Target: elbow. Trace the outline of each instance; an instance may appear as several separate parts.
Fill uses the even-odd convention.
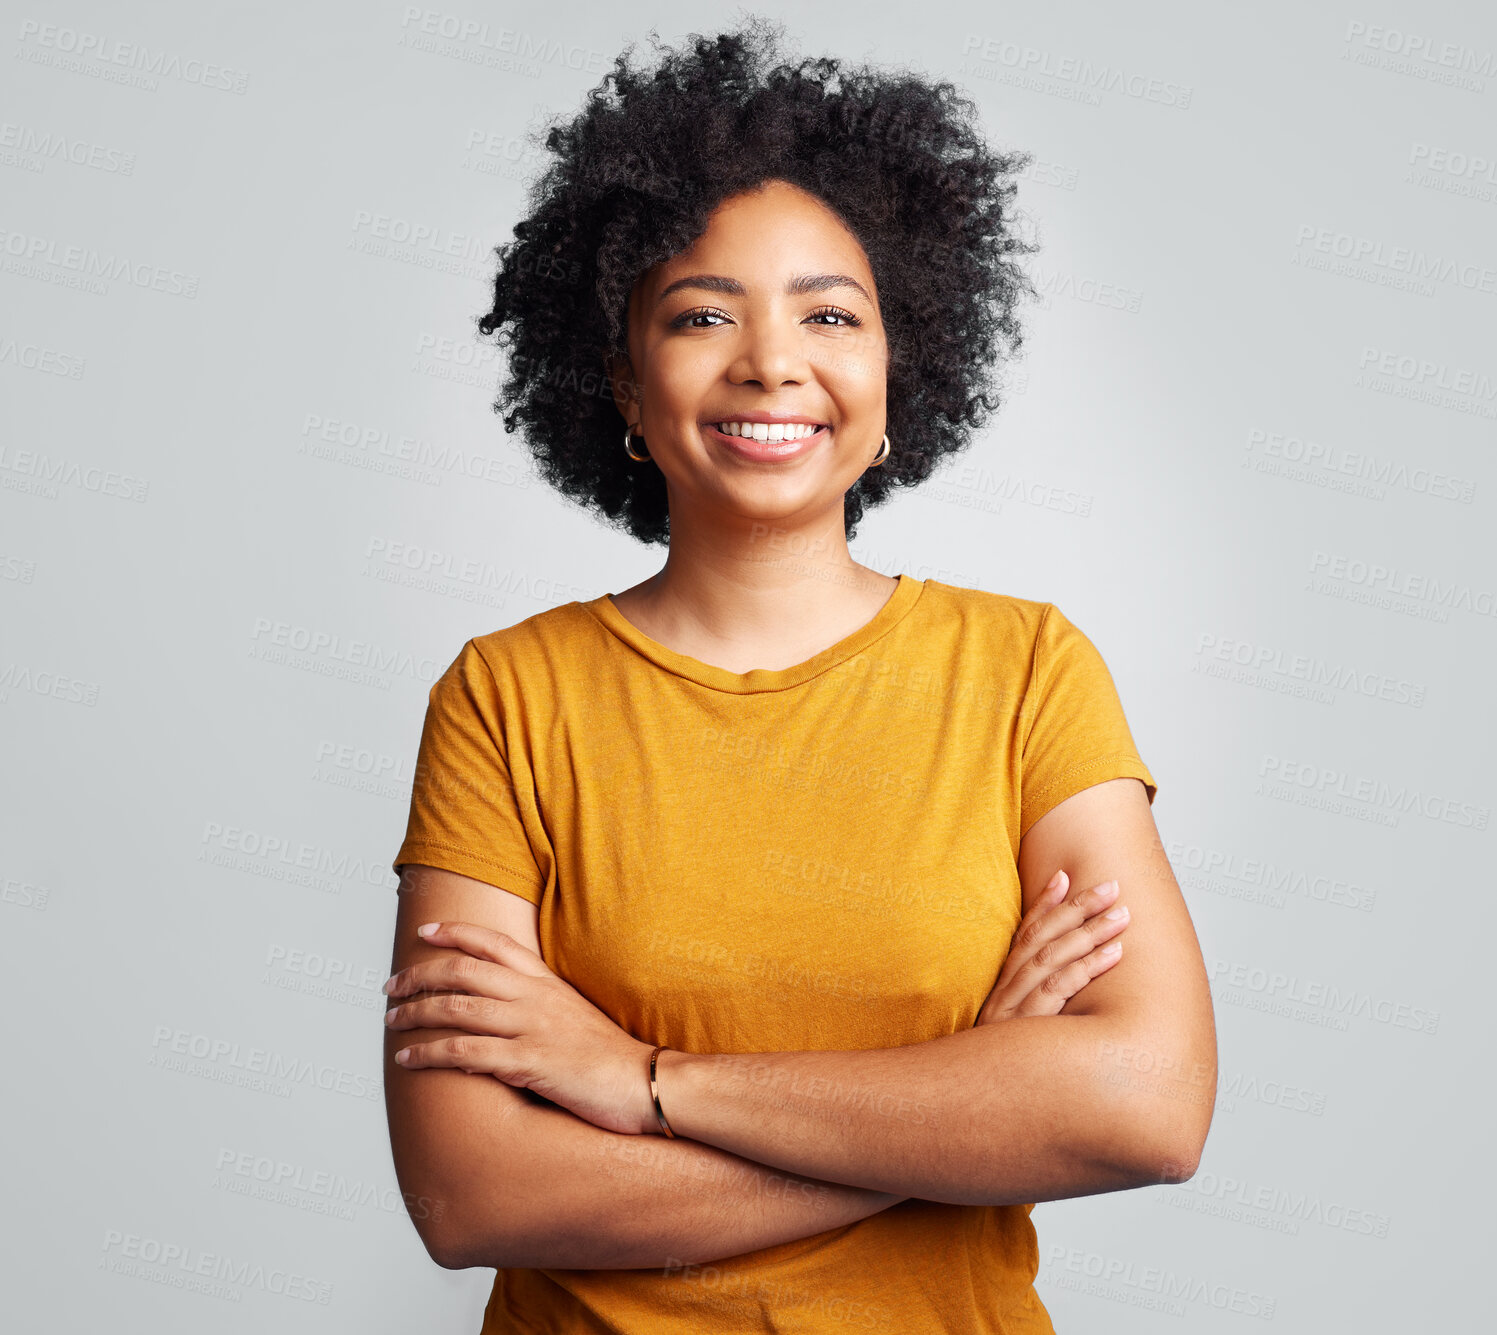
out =
[[[459,1270],[469,1268],[474,1264],[457,1251],[451,1249],[448,1244],[434,1244],[423,1238],[428,1255],[434,1263],[446,1270]]]
[[[459,1270],[481,1266],[496,1267],[506,1264],[502,1254],[506,1248],[505,1241],[487,1235],[463,1200],[452,1193],[439,1188],[428,1193],[403,1192],[407,1212],[425,1250],[432,1261],[443,1269]]]
[[[454,1271],[475,1268],[535,1268],[556,1265],[572,1268],[617,1268],[623,1264],[613,1257],[612,1247],[600,1252],[586,1230],[563,1228],[558,1220],[535,1218],[526,1221],[508,1220],[505,1230],[497,1231],[491,1218],[480,1221],[459,1216],[419,1233],[428,1254],[439,1267]]]
[[[553,1263],[546,1258],[565,1254],[582,1236],[576,1228],[567,1228],[562,1221],[509,1196],[498,1199],[492,1191],[480,1197],[475,1195],[438,1197],[428,1218],[416,1222],[417,1232],[431,1260],[444,1269],[535,1267]]]
[[[435,1263],[444,1269],[455,1271],[484,1266],[497,1268],[506,1264],[503,1260],[479,1259],[468,1250],[443,1246],[440,1250],[428,1247],[428,1254]]]
[[[460,1270],[476,1266],[480,1263],[473,1255],[473,1249],[460,1234],[443,1231],[420,1235],[428,1255],[435,1264],[446,1270]]]
[[[431,1260],[443,1269],[454,1271],[477,1267],[502,1267],[509,1264],[503,1254],[505,1249],[502,1240],[479,1238],[474,1232],[454,1222],[441,1227],[435,1227],[424,1230],[418,1228],[418,1233]]]
[[[1129,1148],[1125,1166],[1137,1186],[1169,1185],[1188,1181],[1198,1171],[1210,1122],[1210,1108],[1204,1115],[1187,1119],[1173,1119],[1156,1115],[1139,1124],[1135,1121],[1135,1132],[1128,1139]]]
[[[1126,1148],[1118,1157],[1118,1165],[1137,1186],[1166,1185],[1188,1181],[1198,1171],[1214,1112],[1217,1082],[1214,1046],[1195,1050],[1188,1058],[1162,1064],[1159,1073],[1139,1073],[1123,1084],[1109,1083],[1112,1126],[1127,1129]],[[1190,1051],[1183,1043],[1154,1043],[1148,1049],[1157,1052]]]
[[[476,1263],[471,1257],[472,1247],[463,1224],[464,1213],[445,1195],[411,1197],[408,1192],[406,1198],[407,1209],[420,1240],[428,1255],[436,1265],[449,1270],[467,1269]]]
[[[1155,1140],[1143,1154],[1135,1156],[1131,1168],[1139,1186],[1170,1185],[1188,1181],[1198,1170],[1204,1147],[1204,1137],[1176,1135],[1165,1140]]]

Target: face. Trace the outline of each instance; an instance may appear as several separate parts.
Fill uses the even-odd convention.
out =
[[[719,528],[769,522],[793,526],[834,515],[840,533],[843,496],[879,452],[886,424],[887,347],[873,276],[860,243],[818,198],[786,182],[774,181],[723,202],[693,246],[643,275],[630,295],[628,344],[630,364],[614,382],[633,380],[637,398],[615,393],[621,412],[654,461],[629,466],[659,468],[667,480],[673,534],[701,519]],[[789,417],[819,428],[803,440],[757,441],[720,424]],[[765,425],[751,436],[775,434]]]

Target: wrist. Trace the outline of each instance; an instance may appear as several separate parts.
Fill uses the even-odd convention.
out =
[[[671,1093],[683,1093],[683,1076],[692,1059],[692,1054],[663,1046],[655,1058],[655,1081],[659,1102],[658,1111],[655,1097],[650,1095],[648,1051],[646,1056],[645,1093],[648,1107],[643,1128],[645,1133],[667,1138],[660,1119],[661,1111],[675,1138],[683,1136],[680,1127],[672,1117]]]

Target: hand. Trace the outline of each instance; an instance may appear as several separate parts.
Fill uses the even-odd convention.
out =
[[[391,998],[413,998],[386,1012],[389,1028],[461,1028],[465,1034],[414,1044],[397,1052],[396,1060],[409,1069],[450,1068],[490,1075],[513,1087],[527,1088],[603,1129],[637,1135],[659,1126],[649,1092],[649,1055],[654,1045],[635,1040],[550,969],[539,955],[503,933],[468,922],[447,922],[422,937],[428,943],[449,948],[440,955],[397,972],[384,986]],[[446,994],[413,996],[439,989]]]
[[[1103,916],[1120,891],[1113,880],[1068,898],[1069,877],[1061,870],[1020,923],[993,990],[987,998],[974,1026],[1015,1017],[1056,1015],[1075,994],[1121,958],[1121,940],[1115,940],[1127,927],[1127,909],[1118,920]]]

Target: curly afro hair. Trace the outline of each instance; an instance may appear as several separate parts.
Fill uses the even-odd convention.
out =
[[[1017,258],[1038,248],[1017,236],[1013,198],[1030,154],[994,152],[976,128],[977,108],[952,85],[822,58],[780,59],[777,27],[751,15],[737,31],[708,38],[695,34],[652,69],[630,67],[628,46],[573,119],[538,130],[553,158],[529,189],[529,216],[514,227],[514,240],[499,246],[492,309],[478,318],[479,331],[509,350],[506,376],[493,407],[511,434],[520,428],[547,483],[646,543],[669,543],[666,481],[657,467],[629,461],[604,353],[627,356],[627,304],[633,285],[648,269],[691,247],[723,200],[775,178],[810,191],[835,212],[862,244],[874,276],[888,345],[887,416],[893,451],[884,464],[867,470],[844,497],[845,536],[851,540],[866,507],[930,476],[939,458],[962,449],[1000,404],[996,364],[1022,347],[1016,306],[1035,291]]]

